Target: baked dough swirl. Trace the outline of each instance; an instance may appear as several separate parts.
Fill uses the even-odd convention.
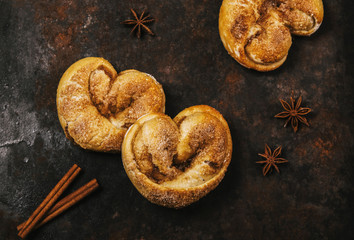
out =
[[[60,123],[65,132],[66,137],[85,149],[107,152],[117,152],[121,150],[121,145],[125,134],[128,128],[141,116],[151,112],[164,112],[165,108],[165,96],[162,87],[151,75],[135,70],[129,70],[123,71],[118,74],[110,63],[102,58],[90,57],[79,60],[69,67],[61,78],[57,91],[57,109]]]
[[[188,108],[179,113],[173,120],[169,117],[161,113],[152,113],[142,117],[130,127],[126,134],[122,147],[122,157],[125,170],[131,181],[140,193],[150,201],[156,204],[173,208],[180,208],[188,205],[198,200],[216,187],[223,178],[231,159],[232,151],[232,141],[228,124],[219,112],[213,108],[205,105],[200,105]]]
[[[323,19],[323,5],[322,0],[223,0],[219,16],[219,33],[224,46],[230,55],[242,65],[259,71],[269,71],[277,68],[285,62],[292,41],[291,34],[308,36],[315,32],[321,24]]]

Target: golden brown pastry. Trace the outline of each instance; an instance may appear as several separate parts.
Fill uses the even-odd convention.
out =
[[[79,60],[69,67],[61,78],[57,91],[57,107],[59,119],[67,137],[68,138],[83,148],[96,151],[113,152],[120,151],[122,142],[127,129],[140,117],[145,114],[152,112],[164,112],[165,108],[165,96],[162,87],[151,75],[135,70],[126,70],[118,74],[110,63],[102,58],[90,57]]]
[[[216,187],[223,178],[231,160],[232,150],[232,142],[229,128],[227,123],[221,114],[213,108],[205,105],[201,105],[188,108],[179,113],[173,120],[169,117],[161,113],[152,113],[142,117],[130,127],[126,134],[122,147],[122,157],[125,170],[129,178],[140,193],[150,201],[156,204],[173,208],[180,208],[188,205],[198,200]]]
[[[243,66],[260,71],[268,71],[276,69],[285,61],[292,42],[291,34],[309,36],[317,30],[322,22],[323,18],[323,7],[322,0],[223,0],[219,16],[219,31],[221,39],[228,53]]]

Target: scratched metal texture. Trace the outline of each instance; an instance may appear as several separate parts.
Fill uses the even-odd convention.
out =
[[[353,149],[354,145],[354,98],[353,94],[354,62],[352,15],[354,4],[351,0],[324,1],[325,17],[321,28],[312,37],[294,37],[287,61],[279,69],[268,73],[261,73],[242,67],[228,55],[219,38],[218,29],[218,15],[221,1],[194,0],[96,1],[0,0],[0,239],[18,239],[15,227],[28,217],[70,167],[75,163],[84,169],[67,192],[72,191],[93,178],[98,178],[101,189],[56,219],[31,234],[27,239],[226,239],[353,239],[354,209]],[[55,101],[57,85],[62,74],[75,61],[86,56],[100,56],[110,61],[118,71],[133,68],[152,74],[163,86],[167,99],[166,111],[171,117],[190,105],[207,104],[219,110],[228,121],[232,134],[234,150],[231,164],[224,179],[216,189],[198,202],[181,210],[173,210],[154,205],[142,197],[133,186],[124,171],[120,154],[97,153],[83,150],[66,139],[58,121]],[[278,98],[288,99],[293,89],[296,96],[303,95],[303,105],[314,109],[308,116],[311,127],[302,126],[296,134],[289,128],[283,128],[284,121],[272,117],[282,110]],[[131,17],[130,8],[136,9],[140,14],[145,8],[157,21],[150,25],[155,36],[144,35],[140,40],[129,34],[130,30],[119,23]],[[274,171],[266,177],[262,177],[262,165],[255,164],[266,143],[273,147],[283,145],[283,156],[290,162],[280,166],[280,175]]]

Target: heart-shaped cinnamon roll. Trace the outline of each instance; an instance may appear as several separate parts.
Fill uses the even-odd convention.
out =
[[[260,71],[268,71],[276,69],[285,61],[292,42],[291,34],[309,36],[317,30],[322,22],[323,18],[323,7],[322,0],[223,0],[219,16],[219,31],[221,39],[228,53],[243,66]]]
[[[213,108],[205,105],[200,105],[188,108],[179,113],[173,120],[169,117],[161,113],[153,113],[143,116],[130,127],[125,136],[122,147],[122,157],[124,167],[129,178],[140,193],[150,201],[159,205],[175,208],[181,208],[198,200],[216,187],[223,178],[231,160],[232,150],[232,142],[229,128],[227,123],[221,114]]]
[[[164,112],[165,108],[165,96],[162,87],[151,75],[135,70],[126,70],[118,74],[110,63],[103,58],[89,57],[80,60],[70,66],[61,78],[57,91],[57,107],[59,119],[67,137],[83,148],[96,151],[113,152],[120,151],[122,142],[127,129],[140,117],[151,112]]]

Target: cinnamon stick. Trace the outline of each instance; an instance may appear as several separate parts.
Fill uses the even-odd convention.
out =
[[[74,192],[70,194],[61,200],[51,208],[44,219],[38,224],[33,228],[37,229],[38,228],[52,219],[68,209],[76,203],[78,202],[90,194],[97,189],[99,185],[96,179],[94,179],[89,182]],[[18,226],[16,227],[19,231],[22,229],[26,222],[24,222]]]
[[[81,169],[75,163],[73,166],[64,176],[53,189],[39,206],[32,214],[25,224],[21,230],[18,235],[22,238],[25,238],[33,229],[37,224],[37,223],[41,221],[44,216],[64,191],[75,178],[77,176]]]

